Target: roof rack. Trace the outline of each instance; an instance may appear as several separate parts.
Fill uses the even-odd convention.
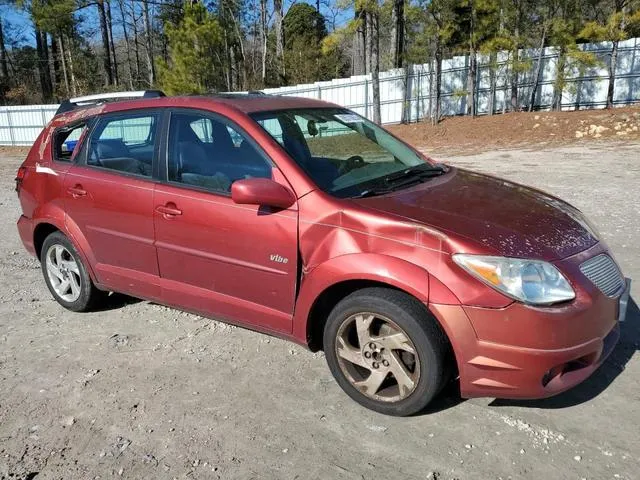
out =
[[[240,97],[263,96],[267,96],[271,95],[259,90],[249,90],[245,91],[237,92],[239,91],[231,92],[212,92],[208,95],[214,96],[231,97]]]
[[[56,111],[56,115],[74,110],[79,108],[111,102],[121,100],[125,100],[141,98],[153,98],[164,97],[165,95],[161,90],[145,90],[143,91],[134,91],[116,92],[101,94],[91,95],[67,99],[62,102]]]

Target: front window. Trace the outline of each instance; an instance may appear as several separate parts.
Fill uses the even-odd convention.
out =
[[[226,195],[230,193],[232,184],[235,180],[247,178],[272,178],[272,166],[243,134],[221,118],[196,111],[191,112],[176,112],[171,114],[168,141],[168,180],[187,186],[201,188]]]
[[[377,125],[348,110],[337,108],[308,108],[255,113],[251,116],[277,141],[282,145],[291,156],[319,187],[330,194],[343,198],[385,193],[392,190],[409,186],[426,179],[425,171],[429,171],[429,177],[433,177],[435,171],[442,173],[442,169],[426,162],[418,154]]]

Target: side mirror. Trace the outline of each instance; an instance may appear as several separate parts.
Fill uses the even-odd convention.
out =
[[[231,197],[234,202],[238,204],[243,204],[267,206],[285,209],[294,204],[295,200],[294,194],[286,187],[270,179],[264,178],[251,178],[236,180],[231,187]]]

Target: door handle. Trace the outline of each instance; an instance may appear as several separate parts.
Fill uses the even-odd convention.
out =
[[[67,191],[73,198],[77,198],[82,197],[87,195],[87,191],[83,189],[81,185],[79,184],[78,184],[73,187],[68,188]]]
[[[170,202],[164,205],[157,206],[155,210],[166,217],[171,217],[178,216],[182,214],[182,210],[178,209],[174,203]]]

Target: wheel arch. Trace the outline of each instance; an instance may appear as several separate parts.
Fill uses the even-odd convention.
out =
[[[48,215],[44,216],[38,221],[34,227],[33,234],[34,247],[38,260],[40,260],[42,246],[46,238],[55,231],[59,231],[66,236],[73,244],[81,258],[93,282],[96,283],[96,279],[93,268],[95,262],[95,258],[88,242],[77,225],[67,216],[63,213],[60,215]]]
[[[363,253],[346,255],[332,259],[318,266],[303,277],[293,322],[293,336],[314,351],[322,349],[322,333],[328,314],[337,303],[348,295],[360,289],[370,287],[380,287],[398,290],[418,300],[429,311],[428,307],[430,288],[430,275],[426,269],[399,258],[378,254]],[[436,317],[429,312],[450,341],[448,330]]]
[[[36,256],[39,260],[41,256],[42,247],[46,238],[52,233],[62,230],[52,223],[45,221],[36,225],[34,229],[33,238],[33,242]]]
[[[396,287],[387,283],[371,280],[353,279],[355,280],[346,280],[338,282],[328,287],[317,296],[309,312],[307,319],[306,331],[307,345],[313,351],[317,351],[322,349],[322,341],[324,326],[328,316],[333,308],[343,299],[355,292],[367,288],[376,287],[387,288],[402,291]]]

